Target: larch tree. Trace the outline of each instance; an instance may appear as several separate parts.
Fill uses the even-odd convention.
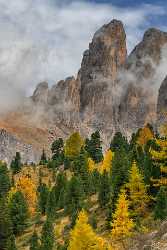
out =
[[[16,185],[16,190],[22,192],[28,205],[28,208],[31,215],[33,215],[35,213],[37,202],[37,189],[35,184],[32,179],[26,176],[22,176],[17,180]]]
[[[113,156],[114,158],[114,153],[110,150],[108,150],[105,154],[102,163],[100,163],[98,169],[101,174],[105,173],[104,172],[104,171],[109,172],[111,171]]]
[[[80,152],[83,145],[84,145],[84,141],[78,132],[73,133],[67,140],[66,140],[64,148],[65,156],[66,157],[70,159],[73,159],[78,156]]]
[[[131,213],[135,216],[139,216],[144,215],[144,213],[147,207],[149,200],[150,200],[148,195],[144,181],[144,177],[143,176],[139,171],[139,169],[136,163],[136,161],[133,161],[129,177],[129,181],[126,186],[127,186],[129,195],[129,203],[133,212]]]
[[[115,212],[113,216],[113,221],[111,225],[112,226],[112,230],[111,232],[113,240],[117,241],[118,240],[123,240],[128,237],[131,236],[133,228],[134,228],[134,223],[129,214],[129,203],[126,197],[125,191],[121,191],[121,192],[118,199]]]
[[[92,228],[88,223],[88,218],[87,214],[83,209],[79,214],[76,224],[73,230],[71,230],[69,243],[68,250],[111,250],[110,246],[108,245],[104,239],[96,235]]]

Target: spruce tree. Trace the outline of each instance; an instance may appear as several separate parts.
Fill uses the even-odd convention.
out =
[[[46,165],[48,161],[47,162],[47,157],[44,149],[43,149],[40,161],[40,165]]]
[[[11,242],[11,238],[13,234],[12,228],[12,224],[9,212],[8,205],[5,198],[1,199],[0,200],[0,249],[5,250],[10,246]]]
[[[99,191],[98,197],[99,203],[101,207],[106,207],[108,204],[110,200],[111,194],[111,186],[109,174],[105,171],[101,176],[100,180]]]
[[[85,142],[85,149],[88,153],[88,156],[93,159],[95,163],[98,163],[102,161],[103,160],[103,156],[101,142],[100,135],[99,131],[96,131],[96,132],[92,134],[90,139],[87,138]]]
[[[54,232],[53,225],[50,219],[47,219],[43,226],[42,230],[41,239],[41,246],[40,250],[52,250],[54,246]]]
[[[55,191],[55,197],[56,209],[62,209],[64,206],[65,202],[65,198],[67,186],[67,180],[66,176],[62,173],[60,172],[57,176],[56,180]]]
[[[10,185],[10,180],[7,167],[5,163],[0,162],[0,199],[4,198],[7,194],[10,188],[11,184]]]
[[[16,236],[12,235],[8,238],[7,243],[7,245],[6,250],[17,250],[15,239],[15,237]]]
[[[81,182],[79,178],[75,176],[73,176],[69,182],[67,190],[66,199],[66,206],[65,208],[67,213],[71,215],[79,211],[83,208],[84,204],[84,200],[85,196]]]
[[[21,162],[21,156],[19,152],[16,152],[16,154],[14,158],[11,163],[10,167],[12,171],[13,174],[16,174],[20,172],[21,170],[22,165]]]
[[[39,207],[42,215],[45,215],[47,206],[47,202],[49,193],[49,188],[45,185],[47,184],[42,184],[44,183],[40,184],[39,189],[38,187],[39,199],[38,197]]]
[[[114,136],[112,140],[110,146],[110,150],[111,148],[112,152],[114,152],[118,150],[123,149],[126,151],[128,151],[129,147],[128,141],[127,141],[126,137],[125,137],[120,133],[122,132],[117,132]]]
[[[122,148],[115,151],[114,157],[112,165],[111,182],[111,195],[113,210],[115,207],[115,203],[118,197],[118,195],[122,186],[128,181],[130,164],[128,153],[125,151],[126,150]]]
[[[55,186],[54,186],[49,193],[47,203],[46,213],[48,218],[53,218],[51,219],[55,218],[56,212],[56,204],[57,206],[56,201],[56,195]]]
[[[40,250],[40,246],[38,240],[38,236],[35,230],[30,240],[30,250]]]
[[[156,198],[156,203],[154,211],[154,218],[157,219],[163,220],[167,218],[167,188],[162,186],[161,186]]]
[[[12,197],[9,204],[9,211],[13,227],[13,231],[15,235],[18,234],[19,234],[25,229],[27,225],[28,213],[28,207],[25,199],[23,195],[20,191],[17,191]]]
[[[60,138],[56,140],[52,143],[51,149],[52,153],[52,161],[54,162],[55,166],[56,167],[57,167],[63,164],[64,158],[64,143],[62,138]]]

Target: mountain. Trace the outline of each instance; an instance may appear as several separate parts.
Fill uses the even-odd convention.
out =
[[[83,136],[89,134],[95,130],[100,130],[106,145],[116,131],[120,131],[126,135],[130,134],[147,123],[155,124],[160,107],[165,105],[165,89],[161,91],[163,83],[159,92],[159,100],[157,105],[158,90],[166,75],[165,70],[162,70],[165,60],[165,54],[167,42],[167,33],[152,28],[145,32],[143,39],[128,56],[126,45],[126,36],[124,27],[121,21],[113,20],[110,23],[103,26],[95,33],[88,49],[84,52],[81,67],[76,78],[72,76],[55,84],[50,88],[46,82],[39,83],[32,96],[26,99],[22,106],[12,113],[8,114],[0,120],[0,127],[13,136],[19,141],[23,141],[26,145],[31,145],[33,150],[38,152],[38,159],[43,148],[48,149],[48,145],[53,141],[55,137],[66,137],[75,130],[79,130]],[[3,151],[8,151],[8,147],[3,147]],[[2,139],[0,149],[2,146]]]

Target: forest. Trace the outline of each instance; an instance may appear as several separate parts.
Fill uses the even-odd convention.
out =
[[[109,147],[105,151],[102,147],[103,143],[99,131],[95,131],[90,137],[84,138],[77,132],[72,133],[66,140],[58,138],[51,144],[51,156],[43,149],[39,164],[29,164],[23,163],[19,152],[17,152],[9,167],[5,162],[0,161],[0,250],[7,250],[115,250],[130,249],[138,235],[150,232],[159,225],[167,216],[167,144],[166,129],[163,127],[163,137],[148,123],[144,128],[140,129],[128,139],[118,131],[111,140]]]

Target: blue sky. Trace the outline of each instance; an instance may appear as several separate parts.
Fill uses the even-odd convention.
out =
[[[7,102],[7,97],[10,102],[13,98],[18,99],[21,93],[32,93],[37,83],[41,81],[48,81],[50,86],[60,80],[72,75],[76,76],[77,72],[80,67],[83,51],[87,49],[90,42],[96,30],[106,23],[110,22],[113,18],[121,20],[124,24],[127,36],[127,45],[129,53],[142,38],[145,31],[150,27],[155,27],[167,31],[167,5],[166,0],[108,0],[7,0],[0,0],[0,89],[0,106]]]

